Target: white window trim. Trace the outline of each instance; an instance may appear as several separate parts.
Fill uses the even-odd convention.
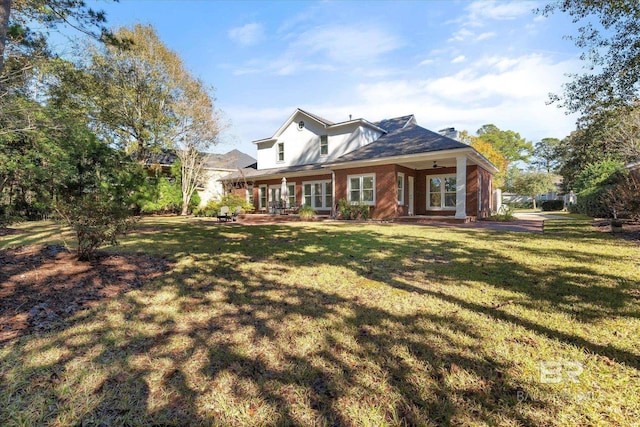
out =
[[[444,175],[427,175],[426,180],[427,180],[426,185],[427,189],[426,206],[426,210],[441,211],[456,211],[456,206],[450,207],[441,207],[443,206],[435,207],[430,207],[430,197],[431,193],[430,186],[430,182],[429,182],[431,178],[438,178],[442,179],[441,198],[441,203],[443,203],[445,199],[445,193],[444,188],[445,190],[444,179],[447,178],[457,178],[457,174],[448,174]]]
[[[319,156],[322,157],[327,157],[329,154],[329,142],[328,135],[322,135],[321,134],[319,141]],[[322,138],[323,136],[327,139],[326,140],[327,153],[325,154],[322,153],[322,146],[323,146],[322,142]]]
[[[276,145],[276,163],[284,163],[285,159],[285,155],[284,142],[277,142]],[[280,146],[282,146],[282,160],[280,160]]]
[[[287,184],[287,189],[288,191],[290,186],[291,186],[295,187],[294,188],[293,194],[289,193],[287,199],[287,203],[289,203],[289,199],[293,196],[293,205],[287,207],[292,208],[294,207],[297,200],[296,195],[296,183],[294,182],[287,181],[286,186]]]
[[[327,197],[326,190],[326,184],[333,182],[330,180],[320,180],[316,181],[306,181],[302,182],[302,197],[301,204],[305,204],[305,185],[311,185],[311,206],[313,209],[324,210],[331,210],[333,206],[325,206],[326,201]],[[321,184],[322,192],[322,206],[314,206],[315,198],[316,197],[315,190],[315,184]],[[333,203],[333,196],[332,201]]]
[[[405,200],[405,174],[403,173],[398,173],[397,176],[396,187],[396,192],[398,192],[398,190],[402,190],[400,192],[400,196],[398,199],[398,205],[402,205],[403,207]],[[398,181],[401,177],[401,187],[400,189],[397,185]]]
[[[266,210],[267,206],[264,206],[262,202],[262,192],[264,189],[265,195],[265,201],[268,206],[268,201],[269,196],[268,189],[267,185],[261,185],[257,188],[259,188],[258,201],[260,211],[261,210]]]
[[[351,178],[359,178],[360,182],[360,199],[362,199],[363,183],[363,178],[368,177],[372,177],[373,185],[373,201],[362,201],[362,204],[371,206],[375,206],[376,202],[377,195],[376,186],[376,173],[371,174],[351,175],[347,175],[347,200],[352,204],[358,204],[358,201],[350,201],[351,193]]]

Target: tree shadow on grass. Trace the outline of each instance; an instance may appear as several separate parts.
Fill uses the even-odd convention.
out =
[[[392,236],[363,227],[356,231],[338,225],[306,230],[302,227],[261,226],[212,229],[205,227],[181,227],[149,237],[149,245],[168,255],[174,250],[185,261],[159,281],[67,323],[64,329],[33,342],[27,339],[15,344],[2,359],[6,363],[0,377],[2,402],[19,402],[0,411],[2,423],[21,415],[21,408],[57,402],[58,408],[33,419],[39,425],[58,418],[76,404],[68,395],[69,384],[84,385],[93,397],[76,418],[84,423],[108,421],[114,424],[269,425],[348,425],[358,423],[407,425],[500,424],[538,425],[551,422],[562,407],[551,401],[520,401],[519,396],[544,390],[540,384],[512,375],[516,361],[499,360],[486,351],[484,333],[450,307],[457,307],[479,317],[507,322],[559,342],[575,344],[638,369],[637,356],[627,351],[598,345],[580,337],[514,315],[485,303],[450,294],[444,285],[407,280],[402,274],[407,269],[449,281],[477,281],[488,287],[523,293],[530,304],[556,302],[559,296],[540,288],[534,279],[540,272],[506,260],[500,252],[463,244],[479,235],[470,230],[455,232],[461,238],[454,242],[417,236]],[[301,268],[340,265],[357,279],[352,291],[331,288],[331,280],[321,277],[298,284],[283,279]],[[394,308],[375,298],[394,296],[387,291],[391,288],[435,306],[427,310],[409,307]],[[615,287],[616,298],[604,302],[603,312],[585,313],[586,318],[599,318],[615,312],[618,300],[629,302],[625,293]],[[35,385],[28,380],[60,369],[63,365],[62,384]],[[17,361],[32,353],[62,352],[63,356],[23,366]],[[572,281],[577,271],[557,270],[559,284],[566,282],[566,294],[579,286]],[[80,362],[96,366],[94,374],[107,379],[91,382],[75,366]],[[599,297],[602,292],[585,289],[577,296],[586,302]],[[16,382],[7,366],[20,371]],[[473,274],[479,267],[488,274]]]

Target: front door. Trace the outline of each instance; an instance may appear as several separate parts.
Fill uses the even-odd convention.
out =
[[[410,216],[414,215],[414,177],[410,176],[408,178],[408,186],[409,184],[408,192],[409,190],[408,199],[409,197],[408,215]]]

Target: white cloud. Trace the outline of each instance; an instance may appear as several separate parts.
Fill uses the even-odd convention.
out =
[[[291,48],[299,54],[306,55],[319,53],[325,55],[328,59],[345,64],[360,63],[364,61],[371,61],[386,53],[394,50],[402,46],[401,40],[394,35],[374,26],[358,25],[329,25],[310,29],[300,34],[296,41],[291,44]]]
[[[452,64],[464,62],[466,59],[467,58],[463,55],[460,55],[456,57],[451,61]]]
[[[494,32],[484,32],[476,37],[476,41],[480,41],[492,38],[496,36],[497,34]]]
[[[451,38],[448,39],[449,42],[462,41],[463,41],[474,35],[474,33],[465,28],[461,28],[461,29],[454,33]]]
[[[511,20],[524,15],[531,14],[534,5],[530,2],[522,1],[513,1],[509,2],[503,1],[494,1],[480,0],[472,3],[466,8],[468,15],[467,22],[473,25],[483,24],[485,20]]]
[[[415,113],[421,126],[433,129],[449,126],[453,126],[473,132],[486,123],[493,123],[502,128],[518,131],[526,138],[536,140],[549,136],[563,138],[574,128],[575,118],[565,115],[563,110],[546,104],[548,93],[559,91],[564,80],[564,74],[575,70],[580,66],[576,61],[552,62],[549,58],[536,54],[514,58],[500,57],[485,58],[471,64],[465,69],[453,75],[436,77],[429,79],[414,79],[383,81],[371,84],[361,84],[358,89],[360,105],[370,119],[375,120],[407,113]]]
[[[242,26],[233,28],[228,31],[228,35],[231,40],[240,45],[245,46],[249,46],[257,44],[264,39],[264,29],[262,24],[253,22]]]
[[[422,60],[418,65],[419,67],[429,65],[434,63],[436,61],[433,59],[427,58],[429,59]]]

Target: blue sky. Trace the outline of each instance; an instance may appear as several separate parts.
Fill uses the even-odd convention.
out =
[[[563,35],[575,33],[576,27],[563,15],[544,18],[532,13],[532,9],[545,3],[533,1],[319,1],[164,1],[123,0],[119,3],[89,1],[92,7],[105,10],[110,24],[114,27],[139,23],[154,25],[164,43],[179,54],[192,73],[216,88],[217,104],[230,124],[215,152],[223,152],[236,148],[255,156],[254,140],[271,136],[298,106],[335,122],[361,117],[372,121],[414,113],[420,126],[435,130],[451,126],[474,133],[483,124],[492,123],[503,129],[510,129],[535,142],[545,137],[565,137],[574,127],[575,117],[566,116],[563,110],[546,104],[549,92],[559,92],[567,73],[580,71],[579,52]]]

